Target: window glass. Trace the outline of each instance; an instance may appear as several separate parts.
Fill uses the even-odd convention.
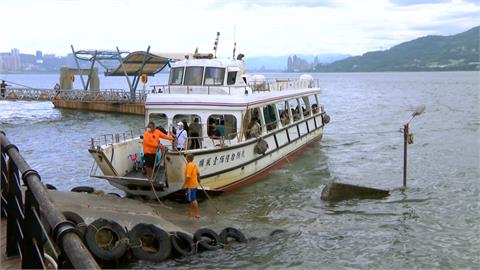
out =
[[[301,119],[300,108],[299,104],[297,99],[293,99],[288,101],[293,118],[293,121],[297,121],[297,120]]]
[[[169,85],[181,85],[182,83],[183,74],[184,68],[182,67],[178,67],[176,68],[172,68],[170,71]]]
[[[265,122],[265,124],[268,132],[276,128],[277,126],[277,121],[276,117],[275,106],[271,104],[267,105],[268,106],[263,107],[263,111]]]
[[[184,83],[184,85],[202,85],[203,71],[203,67],[186,67]]]
[[[310,97],[309,95],[309,100],[311,107],[312,113],[315,114],[319,112],[319,109],[317,100],[316,95],[311,95]]]
[[[243,126],[247,128],[244,128],[244,135],[246,139],[255,138],[261,135],[262,132],[261,117],[259,108],[254,108],[246,111],[244,118]]]
[[[183,123],[183,129],[187,132],[188,144],[188,149],[196,149],[201,148],[202,142],[202,126],[201,117],[195,114],[178,114],[173,117],[171,131],[174,137],[178,131],[178,123],[181,122]]]
[[[231,85],[235,84],[236,80],[237,73],[236,71],[234,72],[228,72],[227,80],[227,84],[230,85]]]
[[[210,115],[208,119],[207,135],[213,139],[220,139],[222,136],[226,139],[232,139],[236,137],[237,129],[237,120],[235,116],[226,114],[227,115],[221,115],[215,114],[217,115]]]
[[[205,78],[204,85],[223,85],[224,77],[225,73],[225,69],[223,68],[210,67],[206,67],[205,72]]]
[[[161,113],[151,113],[153,114],[149,114],[149,118],[148,121],[154,122],[156,127],[161,127],[167,129],[169,128],[167,127],[168,123],[167,117],[165,114]]]
[[[283,126],[290,124],[289,105],[287,101],[283,102],[280,102],[276,104],[279,114],[280,118],[280,122],[281,122]]]
[[[308,97],[303,97],[299,99],[300,101],[303,115],[306,117],[311,115],[311,110],[310,103]]]

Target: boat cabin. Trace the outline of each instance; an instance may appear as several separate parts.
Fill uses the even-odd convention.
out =
[[[222,147],[235,144],[261,136],[275,130],[280,129],[320,112],[318,96],[320,90],[313,82],[312,76],[298,79],[294,81],[286,80],[277,81],[270,83],[261,75],[252,76],[249,80],[244,76],[245,72],[244,62],[240,60],[218,59],[187,59],[172,64],[167,85],[159,87],[159,93],[148,95],[145,105],[145,124],[151,121],[169,131],[175,131],[178,122],[186,122],[189,134],[188,150]],[[170,145],[167,141],[163,145]]]

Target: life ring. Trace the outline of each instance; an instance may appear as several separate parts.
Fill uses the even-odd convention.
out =
[[[170,239],[168,233],[154,225],[150,224],[139,223],[133,227],[131,231],[128,232],[128,236],[130,243],[130,247],[135,257],[142,260],[146,260],[158,262],[162,261],[166,259],[170,256],[171,252],[171,246]]]
[[[226,227],[228,228],[223,229],[220,234],[219,236],[220,240],[220,242],[224,244],[228,244],[229,243],[229,239],[232,239],[240,243],[247,243],[248,241],[247,239],[242,232],[235,228],[230,227]]]
[[[79,187],[75,187],[71,189],[71,192],[79,192],[92,193],[96,190],[92,187],[86,186],[77,186]]]
[[[195,248],[192,237],[186,233],[179,231],[175,231],[177,232],[171,232],[170,235],[170,239],[172,248],[172,252],[174,255],[187,256],[195,253]]]
[[[82,236],[85,235],[86,229],[87,229],[87,225],[85,223],[83,218],[78,214],[74,212],[70,211],[63,211],[62,213],[64,216],[66,220],[73,222],[79,231],[81,232]]]
[[[217,233],[216,234],[213,230],[206,228],[201,228],[195,232],[193,239],[194,239],[194,243],[198,246],[199,250],[216,250],[220,248],[220,239]]]
[[[127,237],[125,230],[115,221],[99,218],[90,224],[87,228],[85,235],[85,243],[92,254],[98,259],[105,263],[114,262],[121,258],[127,252],[127,243],[124,241]]]

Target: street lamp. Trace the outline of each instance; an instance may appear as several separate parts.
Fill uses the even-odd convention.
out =
[[[408,144],[413,144],[413,133],[410,133],[409,126],[410,122],[417,116],[423,114],[426,108],[425,105],[421,105],[416,108],[416,109],[412,114],[412,116],[409,121],[405,124],[403,129],[404,133],[404,157],[403,178],[403,188],[406,189],[407,183],[407,148]]]

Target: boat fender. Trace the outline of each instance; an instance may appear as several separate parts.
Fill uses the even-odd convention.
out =
[[[264,139],[260,138],[254,148],[254,152],[257,154],[262,154],[263,156],[267,150],[269,146],[268,145],[268,144]]]
[[[200,228],[195,232],[194,237],[194,242],[197,247],[197,250],[216,250],[220,248],[220,239],[217,233],[216,234],[213,230],[206,228]]]
[[[171,232],[170,234],[170,238],[172,249],[172,253],[175,255],[183,256],[187,256],[195,253],[195,248],[192,237],[186,233],[179,231],[175,231],[177,232]]]
[[[163,261],[169,257],[171,253],[171,244],[170,239],[168,233],[152,224],[139,223],[132,228],[128,233],[128,237],[130,242],[130,247],[135,257],[141,260],[147,260],[157,262]]]
[[[75,187],[71,189],[71,192],[81,192],[92,193],[96,190],[92,187],[86,186],[77,186],[79,187]]]
[[[48,184],[45,185],[48,190],[57,190],[57,189],[54,185],[46,183]]]
[[[322,113],[322,121],[324,125],[329,123],[330,121],[330,116],[328,114],[324,113],[323,115]]]
[[[219,236],[220,238],[220,242],[224,244],[228,244],[229,243],[229,239],[232,239],[237,242],[242,243],[246,243],[248,242],[247,239],[242,232],[241,233],[238,229],[230,227],[226,227],[228,228],[223,229],[220,234]]]
[[[125,254],[127,250],[127,235],[123,227],[114,221],[100,218],[91,223],[87,228],[85,235],[85,242],[89,250],[95,257],[103,262],[115,262]]]
[[[62,214],[64,215],[65,219],[74,223],[77,228],[80,232],[82,236],[84,236],[87,228],[87,226],[83,218],[78,214],[74,212],[70,211],[63,211]]]

